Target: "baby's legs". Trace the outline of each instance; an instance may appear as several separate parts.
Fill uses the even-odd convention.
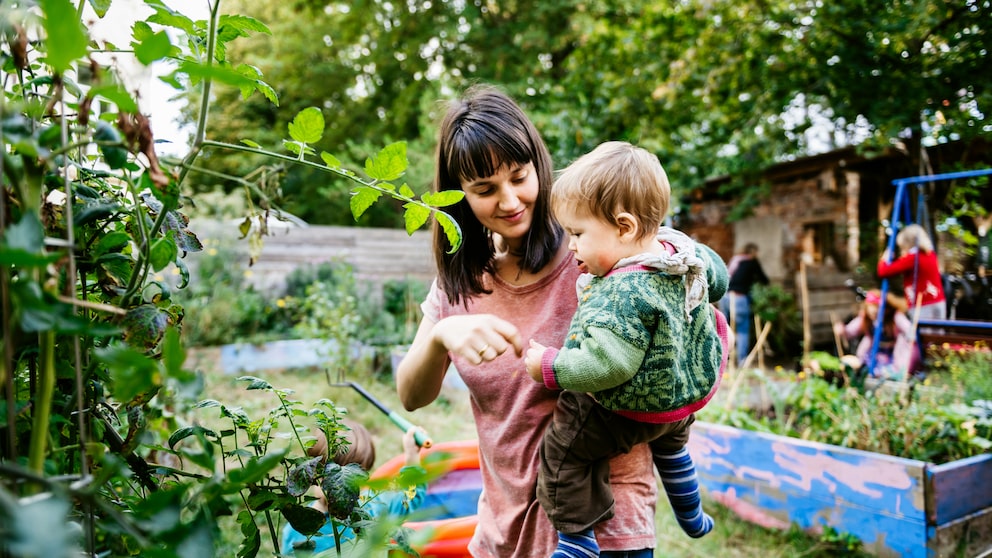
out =
[[[685,445],[688,439],[689,426],[694,420],[694,416],[686,419],[683,429],[653,441],[651,447],[654,461],[670,503],[679,525],[690,537],[699,538],[710,532],[714,524],[713,519],[703,511],[696,470],[690,455]]]
[[[608,411],[587,395],[566,390],[560,396],[551,423],[546,431],[540,452],[541,463],[537,489],[537,498],[559,535],[559,545],[552,557],[558,558],[599,556],[599,549],[592,529],[597,523],[613,517],[614,502],[609,480],[609,458],[629,451],[633,446],[655,438],[667,426],[637,423]]]

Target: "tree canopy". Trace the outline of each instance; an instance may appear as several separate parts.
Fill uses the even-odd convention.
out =
[[[922,145],[992,135],[986,112],[992,99],[989,26],[992,4],[989,0],[869,2],[865,0],[744,0],[740,1],[686,0],[668,3],[624,0],[414,2],[396,3],[384,0],[332,3],[309,0],[279,3],[232,0],[224,9],[252,15],[270,26],[272,34],[228,47],[249,50],[265,80],[279,93],[278,106],[257,93],[243,100],[236,89],[219,92],[212,129],[224,131],[223,141],[282,136],[289,119],[306,106],[320,107],[330,125],[320,147],[347,161],[361,160],[386,141],[407,140],[411,166],[406,180],[417,192],[427,189],[432,175],[431,160],[439,103],[474,82],[497,84],[519,100],[541,129],[559,168],[606,139],[624,139],[646,147],[659,155],[676,189],[686,192],[714,176],[733,175],[745,180],[770,164],[853,143],[868,148],[899,147],[914,156]],[[281,184],[285,208],[314,223],[348,223],[347,190],[301,169],[289,169]],[[256,163],[213,152],[208,159],[226,173],[244,175]],[[400,221],[385,204],[362,221],[385,226]]]

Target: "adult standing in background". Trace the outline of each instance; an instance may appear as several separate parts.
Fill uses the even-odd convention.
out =
[[[899,250],[899,256],[893,260],[887,249],[877,265],[877,273],[881,280],[902,274],[904,295],[909,305],[910,315],[915,317],[917,312],[920,320],[943,320],[947,318],[946,298],[937,256],[930,238],[922,226],[915,224],[909,224],[896,235],[896,244]]]
[[[752,305],[751,292],[754,285],[759,284],[767,285],[769,281],[757,257],[759,249],[755,243],[751,242],[745,244],[741,252],[734,256],[727,265],[730,276],[727,295],[721,300],[721,307],[735,333],[735,343],[737,350],[737,365],[743,364],[750,350],[750,337],[752,322]]]

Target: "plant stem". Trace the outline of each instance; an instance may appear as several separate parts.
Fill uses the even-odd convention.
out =
[[[33,411],[33,419],[28,464],[29,469],[39,474],[43,474],[49,432],[48,431],[53,396],[55,385],[55,333],[52,329],[39,334],[40,356],[40,370],[38,388],[35,397],[35,405]]]
[[[210,103],[210,97],[212,80],[208,77],[204,79],[196,130],[190,152],[185,157],[181,166],[177,182],[181,185],[189,171],[189,167],[196,159],[201,151],[204,140]],[[213,65],[217,30],[219,22],[219,12],[220,0],[216,0],[211,7],[207,36],[207,43],[205,55],[207,69]]]

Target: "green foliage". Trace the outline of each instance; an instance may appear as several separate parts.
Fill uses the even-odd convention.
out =
[[[989,403],[984,400],[962,399],[960,395],[976,393],[974,386],[987,387],[988,382],[976,374],[936,382],[916,383],[885,382],[856,387],[841,385],[816,376],[806,378],[802,372],[796,380],[784,381],[756,375],[762,393],[768,397],[766,405],[748,406],[748,393],[725,406],[713,405],[704,408],[698,415],[700,419],[742,428],[934,463],[946,463],[987,452],[992,446],[992,423]],[[988,370],[988,355],[975,352],[959,355],[970,363],[960,367],[971,371]],[[939,377],[946,376],[942,371],[934,373]]]
[[[794,296],[780,286],[755,284],[751,290],[753,313],[764,322],[773,324],[766,339],[769,347],[778,354],[796,354],[797,348],[801,346],[802,330],[802,317]]]
[[[222,123],[230,142],[259,131],[273,135],[304,106],[326,106],[333,124],[322,143],[358,162],[365,156],[350,139],[367,134],[410,141],[412,158],[430,159],[439,111],[437,102],[475,82],[496,83],[520,100],[541,131],[559,168],[606,139],[625,139],[658,153],[678,194],[697,188],[708,178],[733,176],[727,193],[740,201],[735,207],[742,216],[768,192],[760,186],[759,173],[772,164],[837,147],[856,145],[866,152],[903,147],[913,160],[905,168],[906,175],[916,174],[920,146],[988,135],[988,104],[992,97],[985,54],[992,46],[987,32],[992,6],[987,2],[896,2],[878,8],[859,0],[834,1],[826,8],[818,1],[670,2],[545,2],[531,0],[499,5],[436,1],[396,10],[394,3],[378,0],[363,3],[359,9],[303,0],[274,4],[239,0],[236,9],[273,23],[273,32],[232,47],[267,54],[258,61],[262,72],[287,86],[279,108],[256,97],[240,103],[235,89],[222,90],[212,118]],[[308,201],[314,192],[334,190],[317,176],[293,168],[284,187]],[[340,223],[348,214],[299,207],[312,222]],[[411,174],[409,184],[418,193],[430,183],[431,168]],[[220,167],[246,173],[250,160],[233,161],[215,158]],[[313,29],[321,29],[321,40],[314,40]],[[396,215],[382,215],[380,226]]]
[[[291,458],[286,449],[269,446],[277,422],[299,411],[289,399],[280,397],[282,413],[252,421],[234,408],[222,407],[235,428],[218,431],[182,424],[191,400],[203,386],[201,377],[186,369],[181,333],[188,311],[173,295],[190,286],[186,255],[203,250],[203,243],[189,225],[187,176],[205,147],[227,148],[206,138],[206,118],[215,82],[235,87],[241,95],[278,103],[278,97],[255,66],[236,63],[229,49],[236,40],[270,32],[266,24],[250,17],[219,13],[219,2],[212,2],[210,19],[195,21],[158,1],[143,4],[152,14],[132,26],[130,44],[119,46],[90,39],[80,17],[87,4],[103,15],[111,4],[106,0],[73,5],[66,0],[44,0],[27,11],[22,4],[0,6],[0,57],[5,83],[0,121],[0,288],[5,303],[0,325],[0,385],[3,391],[0,421],[0,512],[5,550],[20,555],[94,555],[211,556],[219,536],[218,519],[236,513],[242,536],[240,556],[256,556],[266,536],[274,539],[270,510],[286,493],[272,480]],[[164,81],[177,89],[196,88],[200,93],[199,116],[190,152],[182,161],[159,159],[149,120],[120,78],[115,57],[133,56],[140,67],[173,62]],[[442,215],[433,205],[390,183],[404,174],[406,153],[401,143],[390,143],[366,168],[366,180],[321,153],[322,164],[307,159],[324,126],[318,109],[302,110],[289,133],[297,158],[255,147],[249,151],[286,164],[302,164],[375,190],[423,213]],[[217,262],[224,290],[208,310],[244,326],[266,327],[264,299],[253,296]],[[246,235],[253,250],[259,251],[269,215],[280,211],[265,198],[249,197]],[[249,191],[265,192],[275,181],[263,172],[236,180]],[[245,436],[248,443],[228,452],[228,436]],[[196,335],[221,337],[221,328],[212,325]],[[267,523],[264,536],[255,522]]]
[[[992,368],[992,353],[986,344],[980,343],[975,345],[932,347],[928,353],[928,368],[932,371],[931,378],[933,385],[946,389],[957,390],[962,401],[992,400],[992,378],[989,372]]]

